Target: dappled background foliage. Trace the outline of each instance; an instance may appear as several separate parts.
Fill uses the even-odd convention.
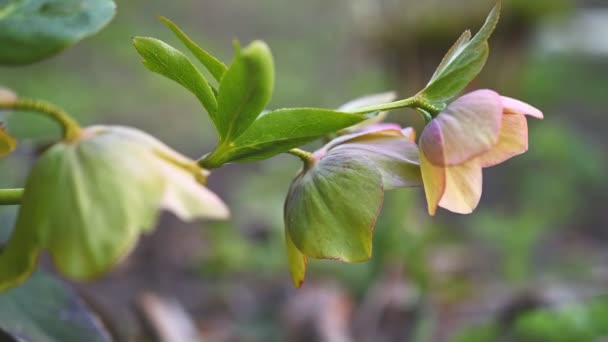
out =
[[[163,216],[158,231],[142,240],[134,255],[112,274],[94,282],[75,287],[106,324],[112,335],[124,341],[150,334],[143,319],[151,294],[183,307],[201,335],[212,341],[252,340],[411,341],[495,341],[500,335],[515,341],[590,341],[608,334],[606,290],[608,286],[608,216],[603,207],[608,202],[606,118],[606,77],[608,73],[608,44],[600,32],[608,31],[608,9],[602,1],[504,1],[501,22],[492,38],[489,62],[472,87],[493,89],[535,105],[546,114],[543,123],[530,122],[530,151],[499,168],[486,170],[482,205],[473,215],[461,216],[442,211],[432,220],[426,215],[423,190],[398,190],[388,193],[375,231],[372,261],[356,265],[313,260],[303,289],[291,288],[284,248],[282,208],[285,194],[300,165],[296,159],[282,156],[256,164],[234,164],[211,176],[210,185],[232,208],[233,217],[228,223],[183,224],[170,214]],[[449,46],[465,28],[478,29],[492,4],[485,0],[445,1],[384,0],[286,2],[277,0],[249,2],[235,1],[131,1],[119,2],[116,18],[106,29],[52,59],[24,68],[0,68],[0,82],[22,94],[44,98],[65,108],[83,123],[127,124],[151,133],[192,158],[212,148],[216,138],[212,125],[195,98],[175,84],[146,70],[130,41],[132,35],[154,36],[177,45],[174,37],[155,17],[160,14],[171,19],[209,50],[228,60],[232,53],[231,40],[263,39],[273,48],[277,77],[270,107],[297,106],[335,107],[356,96],[395,89],[404,97],[421,88]],[[38,152],[58,135],[53,123],[17,114],[6,119],[12,133],[24,141],[15,154],[1,160],[1,186],[22,184],[27,169]],[[8,236],[15,214],[15,208],[1,208],[2,237]],[[392,114],[389,119],[420,128],[422,123],[417,116]]]

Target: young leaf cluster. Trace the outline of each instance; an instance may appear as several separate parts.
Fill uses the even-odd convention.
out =
[[[242,48],[236,42],[233,61],[227,66],[192,40],[176,25],[166,18],[161,19],[210,74],[217,84],[217,88],[199,71],[185,54],[165,43],[154,38],[140,37],[133,38],[135,48],[144,59],[143,63],[149,69],[178,83],[193,93],[199,100],[207,112],[216,129],[218,138],[217,147],[200,161],[205,168],[216,168],[228,162],[238,162],[265,159],[315,140],[322,136],[353,125],[366,119],[368,116],[328,109],[312,108],[285,108],[274,110],[266,110],[272,97],[275,75],[273,56],[268,46],[263,41],[255,41]]]

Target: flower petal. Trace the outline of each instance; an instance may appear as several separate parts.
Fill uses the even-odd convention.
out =
[[[382,178],[380,173],[369,160],[363,157],[355,158],[339,151],[327,155],[310,168],[302,171],[292,183],[285,203],[284,214],[286,228],[294,244],[300,252],[308,257],[339,260],[349,262],[358,262],[368,260],[371,256],[373,229],[381,208],[383,200]]]
[[[165,162],[161,162],[158,167],[168,180],[162,203],[162,207],[172,212],[181,219],[185,221],[190,221],[198,218],[227,219],[230,215],[227,207],[217,195],[198,182],[193,175],[175,166]]]
[[[329,151],[329,156],[338,151],[349,155],[354,158],[364,157],[371,161],[382,175],[383,185],[384,189],[388,190],[397,188],[421,186],[422,182],[419,165],[418,154],[418,148],[415,143],[410,141],[408,137],[376,134],[370,134],[361,136],[341,145],[340,145]]]
[[[420,146],[432,163],[439,166],[451,166],[461,164],[489,150],[497,143],[499,134],[502,114],[502,105],[498,94],[490,90],[477,90],[459,98],[451,104],[426,126],[420,140]],[[441,141],[443,146],[437,146]]]
[[[528,115],[537,118],[541,119],[544,117],[542,112],[538,109],[526,103],[519,100],[515,99],[509,97],[501,96],[501,101],[504,109],[503,110],[504,114],[513,114]]]
[[[307,265],[307,257],[299,251],[293,242],[291,238],[287,229],[285,231],[286,247],[288,259],[289,268],[291,277],[293,283],[296,288],[300,288],[304,281]]]
[[[439,206],[443,208],[456,213],[465,214],[471,213],[477,206],[481,197],[482,187],[482,169],[477,160],[474,160],[461,165],[449,167],[445,169],[446,175],[446,184],[445,191],[439,202]]]
[[[526,152],[528,148],[528,131],[526,119],[524,115],[503,115],[501,130],[498,143],[493,148],[476,159],[482,167],[488,167],[496,165],[505,161],[512,157]]]
[[[437,166],[433,165],[427,158],[422,150],[419,153],[420,167],[427,203],[429,215],[434,216],[438,205],[446,187],[446,178],[445,167]]]

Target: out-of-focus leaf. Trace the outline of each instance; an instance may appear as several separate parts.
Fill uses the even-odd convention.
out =
[[[208,158],[215,164],[221,164],[231,161],[252,161],[265,159],[288,150],[305,144],[315,140],[322,136],[353,125],[363,120],[367,117],[324,109],[306,108],[291,108],[275,110],[262,115],[239,137],[228,147],[220,147]]]
[[[69,278],[78,280],[91,279],[106,271],[125,256],[134,245],[140,233],[150,231],[153,227],[160,209],[167,208],[183,219],[205,217],[222,219],[228,217],[228,210],[217,196],[200,184],[199,180],[206,176],[195,162],[181,155],[147,134],[130,128],[111,126],[94,126],[84,130],[82,138],[74,143],[61,142],[50,148],[38,159],[29,175],[14,231],[0,257],[0,291],[15,286],[28,276],[35,266],[38,250],[47,249],[58,269]]]
[[[274,68],[272,55],[267,45],[261,41],[255,41],[241,51],[238,47],[234,59],[221,81],[219,86],[217,123],[220,140],[229,142],[240,136],[256,119],[262,112],[269,102],[272,94],[274,83]]]
[[[217,59],[212,55],[203,49],[188,37],[178,26],[168,19],[164,17],[160,17],[160,20],[164,22],[193,54],[207,69],[215,79],[219,82],[222,78],[227,69],[226,65]]]
[[[15,65],[33,63],[55,54],[72,44],[99,31],[111,20],[115,12],[115,3],[110,0],[19,0],[7,1],[0,1],[0,64]]]
[[[452,98],[462,91],[479,73],[485,64],[489,53],[489,46],[487,41],[491,35],[499,19],[501,2],[499,0],[488,16],[483,26],[475,36],[470,40],[471,35],[469,31],[465,31],[444,57],[428,84],[419,94],[428,101],[441,105],[446,101]]]
[[[32,277],[20,287],[0,295],[0,329],[19,341],[53,342],[80,341],[95,342],[100,341],[110,341],[110,336],[100,324],[98,319],[89,311],[73,291],[48,274],[41,272],[36,272]]]
[[[508,341],[551,341],[559,342],[582,341],[599,341],[608,335],[608,298],[601,296],[595,299],[569,304],[564,304],[548,308],[541,308],[523,312],[516,316],[511,324],[506,325],[501,322],[493,322],[467,327],[456,334],[454,341],[459,342],[491,342],[503,339],[508,336]]]
[[[160,40],[146,37],[133,37],[133,44],[140,55],[144,58],[143,64],[150,70],[166,77],[178,83],[190,91],[196,96],[207,111],[213,122],[218,127],[218,119],[216,113],[218,109],[218,104],[214,92],[206,79],[201,73],[183,53]]]
[[[310,169],[304,169],[291,185],[285,204],[285,220],[286,228],[296,248],[308,257],[333,259],[349,262],[365,261],[371,257],[372,235],[374,225],[381,208],[383,199],[382,175],[366,157],[355,158],[339,150],[319,160]]]

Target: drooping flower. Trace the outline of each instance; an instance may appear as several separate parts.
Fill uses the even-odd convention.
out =
[[[377,124],[366,127],[364,131],[338,137],[313,154],[311,159],[303,168],[292,182],[285,203],[284,212],[286,244],[291,274],[295,286],[299,287],[303,280],[308,257],[354,262],[364,261],[370,258],[373,228],[381,209],[385,190],[403,187],[420,186],[422,182],[418,162],[418,149],[414,142],[414,131],[410,128],[402,129],[396,124]]]
[[[503,162],[514,156],[525,152],[528,148],[528,133],[526,115],[542,119],[543,115],[541,111],[528,104],[512,98],[502,96],[491,90],[477,90],[461,97],[450,104],[425,127],[419,141],[420,153],[420,165],[428,207],[429,214],[434,215],[438,206],[454,212],[464,214],[472,212],[479,203],[482,190],[482,168],[493,166]]]
[[[153,228],[160,210],[165,208],[184,220],[203,218],[224,219],[229,215],[227,207],[216,195],[204,186],[207,171],[199,167],[196,162],[178,153],[153,137],[135,129],[117,126],[92,126],[84,129],[76,141],[57,143],[42,154],[33,167],[28,179],[14,231],[0,254],[0,291],[15,286],[27,278],[35,268],[39,250],[47,250],[59,271],[70,278],[77,280],[91,279],[106,271],[125,256],[132,249],[140,234],[149,232]]]

